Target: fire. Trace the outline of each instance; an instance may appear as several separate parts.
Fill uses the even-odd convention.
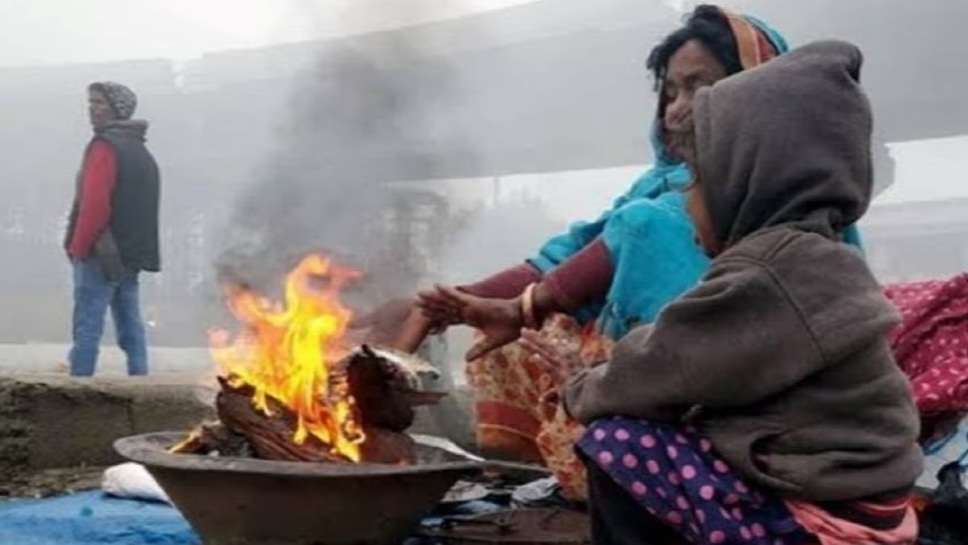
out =
[[[210,333],[211,353],[222,374],[233,387],[250,386],[254,389],[253,405],[265,414],[270,415],[269,397],[293,412],[298,421],[292,440],[300,445],[312,434],[335,452],[357,463],[360,459],[360,446],[365,439],[354,400],[348,390],[345,375],[335,364],[348,352],[342,341],[351,318],[351,311],[340,302],[339,293],[348,282],[359,277],[361,273],[333,264],[323,255],[311,254],[303,259],[286,277],[284,305],[273,301],[250,289],[233,287],[228,290],[228,305],[233,314],[242,323],[242,331],[234,338],[225,330],[216,330]]]

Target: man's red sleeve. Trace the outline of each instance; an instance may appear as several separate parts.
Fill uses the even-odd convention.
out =
[[[83,167],[78,215],[72,238],[68,248],[70,256],[76,258],[84,258],[89,255],[96,240],[108,223],[111,215],[111,200],[116,181],[117,168],[115,153],[110,144],[98,139],[90,147]]]

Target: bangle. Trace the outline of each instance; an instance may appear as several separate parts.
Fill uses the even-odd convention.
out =
[[[538,324],[534,312],[533,294],[536,283],[530,283],[525,289],[521,297],[521,308],[523,321],[525,326],[530,329],[538,329]]]

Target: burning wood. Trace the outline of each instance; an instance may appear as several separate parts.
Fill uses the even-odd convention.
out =
[[[221,330],[211,335],[213,357],[222,371],[216,404],[220,425],[204,426],[173,448],[172,452],[205,454],[211,452],[238,454],[248,449],[255,457],[274,460],[338,463],[367,462],[400,464],[414,461],[414,443],[404,432],[414,421],[414,406],[436,402],[442,394],[421,392],[417,374],[434,370],[410,356],[364,346],[349,351],[342,343],[351,314],[339,301],[339,290],[359,273],[335,266],[320,255],[309,255],[288,275],[285,287],[285,305],[274,304],[253,291],[236,287],[228,292],[229,307],[242,324],[242,332],[234,338]]]
[[[296,424],[294,415],[271,398],[267,400],[269,412],[264,414],[255,408],[252,401],[254,390],[247,386],[235,388],[222,379],[222,391],[217,395],[216,407],[220,421],[235,437],[242,436],[252,450],[256,457],[264,459],[315,462],[342,462],[350,460],[333,453],[331,446],[324,443],[314,436],[310,436],[300,444],[293,441],[292,437]]]

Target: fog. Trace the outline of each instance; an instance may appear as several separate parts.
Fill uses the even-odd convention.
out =
[[[71,307],[68,263],[60,244],[83,147],[89,139],[84,90],[89,81],[109,79],[127,84],[140,94],[139,116],[151,121],[148,138],[162,171],[162,274],[144,276],[143,304],[155,345],[202,346],[206,329],[224,318],[217,282],[228,277],[272,290],[285,270],[306,251],[321,250],[367,273],[351,299],[360,309],[435,281],[466,282],[530,256],[543,239],[575,220],[593,218],[633,181],[651,159],[645,136],[655,101],[643,62],[649,48],[678,23],[680,2],[613,0],[342,2],[241,2],[194,10],[188,2],[125,2],[104,0],[79,7],[67,2],[11,2],[0,9],[5,46],[0,54],[0,182],[5,198],[0,201],[0,299],[9,308],[0,321],[0,343],[67,341]],[[855,41],[866,51],[865,78],[877,118],[880,188],[888,187],[863,224],[872,266],[884,282],[954,274],[968,266],[968,194],[961,174],[968,165],[968,115],[961,101],[968,74],[951,59],[964,59],[968,49],[955,30],[968,11],[959,1],[878,1],[793,3],[753,1],[727,3],[768,19],[794,43],[833,36]]]

